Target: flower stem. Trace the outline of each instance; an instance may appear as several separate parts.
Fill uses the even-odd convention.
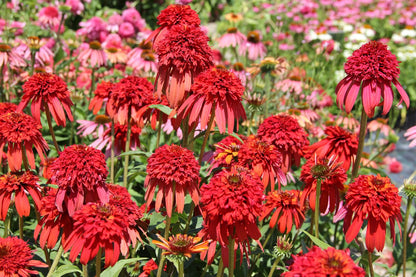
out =
[[[184,266],[183,261],[180,261],[178,265],[178,277],[184,277]]]
[[[352,172],[351,179],[352,180],[353,180],[357,177],[360,164],[360,162],[363,150],[366,132],[367,127],[367,123],[368,117],[363,107],[362,109],[361,118],[359,136],[358,148],[356,157]]]
[[[114,178],[115,173],[114,170],[114,162],[115,156],[114,143],[115,139],[114,138],[115,134],[114,124],[114,120],[112,120],[111,125],[111,149],[110,166],[110,181],[113,185],[115,181]]]
[[[131,123],[130,116],[127,118],[129,118],[127,124],[127,135],[126,139],[125,152],[128,152],[130,148],[131,134]],[[129,156],[130,155],[126,155],[125,157],[124,166],[123,185],[125,187],[127,187],[128,180],[127,176],[128,174]]]
[[[198,161],[200,165],[202,162],[203,156],[205,152],[205,148],[209,137],[210,136],[210,132],[212,128],[214,122],[215,114],[214,105],[211,111],[211,116],[208,124],[207,127],[203,142],[200,153],[199,159]]]
[[[53,130],[51,116],[51,114],[48,106],[45,102],[44,107],[45,111],[47,118],[47,119],[49,130],[51,134],[54,145],[58,154],[59,155],[61,151],[60,150],[59,146],[56,140],[55,134]]]
[[[22,149],[22,158],[25,170],[26,171],[30,171],[27,155],[24,145],[24,142],[21,143]]]
[[[91,75],[91,84],[89,94],[90,101],[92,99],[95,86],[95,72],[94,68],[92,68]]]
[[[160,142],[161,132],[162,126],[161,128],[162,122],[162,114],[159,110],[158,120],[157,135],[156,145],[156,149],[159,148]]]
[[[403,235],[403,240],[402,238],[403,244],[403,277],[407,276],[406,275],[406,269],[407,251],[407,242],[408,238],[407,236],[408,232],[407,231],[409,215],[410,215],[410,211],[413,198],[414,197],[409,197],[407,200],[407,205],[405,217]]]
[[[228,265],[229,277],[233,277],[234,275],[234,246],[235,240],[230,235],[229,240],[228,250],[229,258]]]
[[[9,237],[8,236],[10,224],[10,216],[6,215],[6,217],[4,221],[4,229],[3,238]]]
[[[315,237],[319,239],[319,222],[320,206],[320,202],[321,184],[321,179],[318,178],[317,180],[316,189],[315,210],[314,220],[315,222]]]
[[[368,253],[368,259],[370,274],[371,277],[374,277],[373,263],[372,258],[372,254],[369,250]]]
[[[51,266],[49,271],[47,275],[47,277],[53,276],[52,275],[54,272],[59,263],[59,261],[64,251],[63,247],[61,244],[60,246],[53,262],[52,266]]]
[[[101,271],[101,263],[102,253],[102,249],[100,246],[98,253],[96,257],[96,277],[100,277]]]
[[[158,266],[157,277],[161,277],[162,273],[165,260],[165,256],[163,255],[162,255]]]
[[[3,72],[4,66],[3,64],[0,68],[0,98],[1,102],[4,102],[6,99],[4,93],[4,81],[3,77],[4,79]]]
[[[50,252],[49,252],[47,247],[46,244],[43,248],[43,253],[44,251],[46,261],[49,266],[51,266]]]
[[[88,265],[82,265],[83,273],[83,277],[88,277]]]
[[[274,262],[270,271],[268,275],[268,277],[272,277],[275,270],[277,266],[280,261],[280,258],[276,258],[275,262]]]
[[[23,232],[24,220],[22,216],[19,216],[19,235],[20,239],[23,239]]]
[[[219,263],[218,270],[218,271],[216,276],[218,277],[222,277],[224,274],[223,275],[224,271],[224,266],[223,261],[221,258]]]

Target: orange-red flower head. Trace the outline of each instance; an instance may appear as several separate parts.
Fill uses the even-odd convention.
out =
[[[394,243],[395,237],[395,221],[401,222],[402,218],[400,207],[401,207],[401,196],[398,195],[398,189],[393,185],[388,177],[375,176],[371,175],[361,175],[351,184],[345,197],[345,204],[346,214],[344,220],[344,226],[345,238],[348,244],[357,236],[364,222],[367,221],[367,227],[365,243],[370,253],[376,249],[381,252],[384,247],[386,232],[386,222],[390,222],[391,237]]]
[[[94,92],[94,97],[91,101],[88,108],[89,110],[93,110],[93,114],[97,114],[101,108],[104,102],[104,101],[108,101],[109,96],[112,88],[113,87],[113,83],[105,81],[100,82],[102,83],[97,84],[96,90]]]
[[[61,126],[66,126],[65,112],[71,122],[73,119],[70,106],[71,107],[73,104],[70,98],[70,93],[65,82],[57,75],[46,73],[36,73],[27,80],[23,86],[23,90],[24,94],[20,103],[17,109],[20,113],[27,106],[30,101],[32,101],[31,110],[32,115],[40,125],[40,110],[45,111],[45,109],[49,109],[56,123]]]
[[[169,240],[167,240],[160,235],[158,233],[157,236],[160,241],[156,240],[152,240],[152,242],[162,249],[165,250],[162,254],[167,256],[171,255],[184,256],[190,258],[192,254],[196,253],[200,253],[207,250],[209,241],[205,241],[201,242],[202,238],[189,236],[185,234],[178,234],[174,236],[169,237]]]
[[[400,71],[398,67],[399,63],[396,58],[387,48],[387,46],[377,41],[370,41],[354,51],[345,64],[344,68],[347,75],[336,87],[337,99],[337,105],[348,113],[352,110],[361,87],[361,96],[364,109],[366,113],[369,117],[373,117],[374,113],[375,107],[381,105],[383,106],[382,114],[387,114],[392,106],[394,95],[392,88],[391,83],[395,85],[400,95],[400,102],[404,101],[407,107],[409,107],[410,101],[408,96],[398,81]]]

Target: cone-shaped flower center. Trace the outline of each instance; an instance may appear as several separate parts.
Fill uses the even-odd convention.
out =
[[[90,48],[95,50],[99,50],[103,49],[101,47],[101,43],[97,41],[93,41],[89,43]]]
[[[110,117],[109,117],[105,115],[97,115],[95,118],[95,123],[101,124],[105,124],[111,122],[111,121]]]
[[[233,27],[227,29],[227,33],[237,33],[237,28]]]
[[[258,32],[256,31],[250,31],[247,36],[247,40],[252,43],[259,43],[260,41],[260,36]]]
[[[9,52],[11,51],[11,47],[8,45],[4,43],[0,43],[0,52]]]

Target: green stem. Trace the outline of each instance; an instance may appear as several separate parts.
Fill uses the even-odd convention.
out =
[[[214,105],[211,111],[211,116],[208,124],[207,127],[203,142],[201,148],[199,159],[199,164],[203,163],[202,162],[203,156],[205,152],[206,143],[207,143],[210,133],[211,130],[214,122],[215,116],[215,112]]]
[[[373,277],[374,277],[373,261],[372,260],[372,253],[368,251],[368,260],[369,264],[370,276]]]
[[[55,133],[54,133],[52,124],[51,115],[48,105],[48,104],[45,103],[44,105],[45,113],[46,113],[49,130],[51,134],[54,145],[59,156],[60,152],[60,148],[56,140]]]
[[[47,277],[51,277],[59,263],[61,257],[64,251],[63,247],[61,244],[60,246],[53,262],[47,275]]]
[[[130,113],[129,113],[127,125],[127,135],[126,139],[125,152],[128,152],[130,148],[131,134],[131,126]],[[125,157],[124,166],[123,185],[125,187],[127,187],[128,179],[128,171],[129,159],[129,155],[126,155]]]
[[[163,112],[159,111],[158,119],[157,136],[156,145],[156,149],[159,148],[160,142],[161,132],[162,126],[161,128],[162,122],[162,113]]]
[[[410,213],[411,206],[413,198],[414,197],[409,197],[407,201],[407,205],[405,217],[403,235],[403,240],[402,238],[403,244],[403,277],[407,276],[406,275],[406,269],[407,251],[407,243],[408,239],[407,234],[408,221]]]
[[[20,239],[23,239],[23,234],[24,220],[22,216],[19,216],[19,235]]]
[[[215,276],[220,277],[222,277],[224,274],[223,275],[224,271],[224,266],[222,258],[221,258],[219,263],[217,275]]]
[[[337,240],[337,233],[339,225],[340,220],[339,222],[338,220],[335,224],[334,231],[334,237],[333,244],[334,248],[336,248]]]
[[[161,277],[162,273],[165,260],[165,254],[164,256],[163,254],[161,258],[158,266],[157,277]]]
[[[51,263],[50,254],[46,245],[43,247],[43,253],[44,251],[46,261],[49,267],[50,265],[51,267]]]
[[[358,171],[363,150],[366,132],[367,127],[367,123],[368,117],[364,109],[365,108],[362,108],[359,137],[358,148],[357,153],[352,172],[351,180],[353,181],[357,176],[358,175]]]
[[[228,265],[229,277],[233,277],[234,275],[234,242],[235,244],[234,237],[233,239],[230,235],[229,240],[228,250],[229,258]]]
[[[101,263],[102,253],[102,249],[100,246],[98,253],[96,257],[96,277],[100,277],[101,271]]]
[[[31,52],[31,59],[30,72],[30,76],[32,76],[34,72],[35,60],[36,51],[34,50],[29,51]]]
[[[274,262],[270,271],[268,275],[268,277],[272,277],[275,270],[277,266],[280,261],[280,258],[276,258],[275,262]]]
[[[268,105],[271,100],[270,98],[271,86],[271,79],[269,75],[270,74],[266,74],[264,79],[265,81],[265,87],[264,87],[266,94],[266,100],[264,104],[265,104],[265,118],[268,118],[269,114],[269,105]]]
[[[90,101],[93,97],[93,94],[95,86],[95,70],[96,69],[92,68],[91,75],[91,84],[89,94]]]
[[[29,164],[26,151],[25,152],[24,142],[21,143],[22,147],[22,158],[25,170],[26,171],[30,171]]]
[[[319,240],[319,222],[320,206],[320,202],[321,184],[321,179],[318,178],[317,180],[316,189],[315,210],[314,220],[315,222],[315,235]]]
[[[5,100],[4,89],[3,85],[4,87],[4,82],[3,77],[4,79],[3,72],[4,66],[3,64],[0,68],[0,98],[1,102],[4,102]]]
[[[193,217],[195,207],[195,203],[192,201],[191,203],[190,212],[189,212],[187,220],[185,230],[184,228],[184,232],[186,235],[188,231],[190,226],[190,223]]]
[[[88,277],[88,265],[82,265],[83,275],[83,277]]]
[[[10,225],[10,216],[8,215],[7,214],[4,222],[4,229],[3,238],[4,238],[8,237],[9,233],[8,235],[9,231]]]
[[[115,138],[114,140],[115,135],[114,120],[112,120],[111,125],[111,149],[110,166],[110,181],[113,185],[115,181],[114,178],[115,173],[114,170],[114,165],[115,155],[114,144]]]
[[[184,277],[184,266],[183,261],[180,261],[178,265],[178,277]]]

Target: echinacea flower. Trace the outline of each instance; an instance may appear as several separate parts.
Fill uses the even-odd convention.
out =
[[[29,168],[36,169],[34,153],[32,149],[34,146],[42,162],[46,156],[46,152],[49,148],[47,143],[40,132],[41,127],[35,119],[28,115],[16,112],[6,113],[7,114],[0,115],[0,161],[5,147],[7,144],[7,157],[9,168],[13,171],[17,171],[21,169],[22,161],[25,162],[24,155],[26,156],[28,164]]]
[[[409,145],[409,147],[413,147],[416,146],[416,126],[414,126],[410,128],[405,132],[404,136],[405,136],[407,140],[411,141]]]
[[[339,206],[340,198],[340,194],[344,189],[344,184],[347,180],[347,175],[344,169],[339,165],[341,165],[334,156],[327,158],[319,158],[316,156],[312,156],[302,167],[300,179],[305,185],[301,199],[302,207],[304,204],[306,199],[309,198],[309,205],[314,212],[315,210],[317,182],[321,182],[320,196],[319,203],[320,213],[324,213],[327,211],[332,212],[336,212],[336,208]]]
[[[261,178],[265,189],[270,184],[271,190],[274,190],[275,183],[277,178],[280,190],[280,185],[286,185],[286,177],[281,168],[282,162],[282,155],[278,151],[275,146],[267,142],[263,141],[256,136],[253,135],[248,137],[246,141],[241,146],[238,152],[238,163],[252,170],[254,174],[255,174]]]
[[[33,260],[33,252],[25,241],[16,237],[8,237],[4,238],[0,238],[0,276],[9,277],[26,277],[39,275],[37,271],[32,268],[34,267],[47,267],[49,266],[38,260]]]
[[[348,171],[352,163],[355,162],[355,157],[357,153],[358,149],[358,139],[356,135],[347,131],[340,127],[336,126],[328,126],[324,131],[327,137],[315,143],[308,147],[307,158],[315,157],[315,154],[319,158],[324,158],[328,159],[332,156],[336,157],[341,164],[345,171]]]
[[[399,224],[402,220],[401,209],[401,196],[398,195],[398,189],[393,185],[388,177],[375,176],[371,175],[360,175],[350,186],[345,197],[346,201],[344,206],[347,212],[344,221],[344,230],[346,242],[349,243],[357,236],[364,222],[368,221],[365,242],[367,248],[370,253],[376,249],[381,252],[384,248],[386,233],[386,224],[389,220],[392,241],[395,242],[395,228],[396,220]]]
[[[215,144],[215,150],[213,154],[212,160],[211,169],[214,169],[218,167],[230,167],[236,164],[238,160],[238,156],[239,150],[244,142],[247,138],[240,134],[240,140],[233,136],[228,136],[223,139],[219,142]]]
[[[64,149],[50,167],[52,176],[49,182],[58,186],[58,191],[56,197],[56,206],[60,212],[67,210],[70,217],[85,204],[89,202],[94,202],[99,201],[106,204],[109,200],[108,189],[105,183],[108,173],[105,157],[100,151],[91,147],[84,145],[72,145]]]
[[[24,95],[16,111],[21,112],[27,106],[30,101],[32,101],[31,106],[31,112],[33,117],[40,123],[40,112],[49,110],[57,124],[60,126],[66,126],[65,112],[71,122],[73,119],[71,109],[73,104],[70,98],[70,93],[65,82],[61,78],[56,75],[47,73],[36,73],[28,79],[22,87]]]
[[[208,238],[220,243],[222,250],[222,256],[225,266],[234,261],[228,261],[229,240],[233,239],[240,250],[248,256],[247,247],[249,250],[250,239],[258,240],[261,235],[260,231],[257,225],[257,217],[262,213],[263,189],[263,185],[259,177],[251,174],[249,170],[241,167],[233,167],[230,169],[226,169],[214,175],[207,184],[202,185],[201,190],[201,205],[204,221],[202,233],[204,238]]]
[[[59,212],[55,202],[57,190],[58,189],[50,187],[48,190],[46,195],[42,197],[41,203],[39,207],[39,213],[40,219],[35,229],[34,234],[34,238],[38,239],[39,236],[39,244],[43,249],[45,246],[49,249],[53,249],[60,238],[63,244],[64,243],[72,231],[73,222],[72,218],[68,215],[67,211]]]
[[[56,6],[48,6],[41,9],[38,14],[39,22],[41,27],[47,29],[51,29],[53,30],[58,27],[58,26],[60,22],[61,14]]]
[[[15,112],[17,108],[17,105],[13,103],[5,102],[1,102],[0,105],[0,115],[2,115],[8,113]]]
[[[88,109],[93,111],[93,114],[97,114],[98,112],[102,107],[105,102],[107,102],[113,86],[113,83],[105,81],[101,81],[97,86],[94,92],[94,96],[89,105]]]
[[[31,196],[37,208],[39,208],[41,203],[41,198],[39,182],[39,178],[31,173],[32,172],[27,171],[19,175],[15,173],[8,173],[4,175],[0,176],[0,220],[5,220],[9,207],[13,195],[14,200],[13,202],[20,217],[29,216],[30,212],[30,205],[27,193]]]
[[[12,47],[5,43],[0,43],[0,68],[4,68],[2,67],[6,65],[6,66],[10,64],[10,65],[18,67],[22,67],[26,66],[26,63],[22,56],[19,55]]]
[[[85,265],[90,261],[95,258],[101,248],[105,256],[105,267],[112,266],[118,261],[120,253],[124,256],[127,256],[129,247],[132,243],[129,232],[129,216],[125,211],[114,205],[109,204],[89,203],[74,213],[73,217],[74,223],[72,232],[63,245],[65,251],[70,251],[69,259],[74,262],[80,253],[80,263]]]
[[[163,255],[167,256],[171,255],[178,256],[183,256],[191,259],[192,254],[196,253],[200,253],[208,249],[208,245],[209,241],[205,241],[201,242],[202,238],[200,237],[193,237],[186,234],[178,234],[174,236],[170,236],[168,240],[158,234],[156,234],[159,240],[152,240],[152,243],[156,244],[160,248],[164,250]]]
[[[114,122],[121,124],[127,124],[128,120],[131,118],[139,123],[141,119],[138,115],[138,111],[143,107],[147,105],[153,97],[153,85],[146,78],[133,76],[129,76],[122,79],[112,87],[107,104],[107,111],[110,117],[114,119]]]
[[[409,107],[410,101],[408,95],[398,81],[400,71],[398,67],[399,63],[396,57],[387,48],[387,46],[377,41],[370,41],[362,46],[350,56],[344,66],[347,77],[340,81],[336,88],[338,108],[345,110],[348,114],[352,110],[359,92],[361,91],[362,102],[364,110],[369,117],[373,117],[374,113],[375,107],[383,105],[382,114],[384,115],[388,113],[393,103],[394,95],[391,84],[395,85],[400,95],[400,102],[404,101],[407,107]],[[383,99],[381,102],[381,96]]]
[[[158,95],[165,93],[169,103],[172,108],[177,108],[183,102],[187,92],[191,87],[192,81],[202,72],[208,69],[213,65],[212,58],[212,51],[208,45],[208,36],[198,27],[186,25],[175,25],[169,29],[169,32],[161,39],[154,43],[154,48],[159,60],[159,67],[155,82],[157,85],[157,91]]]
[[[259,126],[257,134],[261,140],[268,142],[275,146],[282,155],[282,169],[284,172],[288,172],[292,165],[300,166],[300,158],[304,155],[304,151],[309,144],[306,133],[299,124],[293,117],[286,115],[274,115],[265,119],[263,123]]]
[[[293,264],[289,267],[289,271],[283,272],[281,276],[286,277],[311,276],[326,276],[349,277],[365,277],[366,275],[365,270],[356,265],[350,256],[350,252],[349,249],[342,250],[338,250],[332,247],[328,247],[327,249],[322,249],[314,245],[307,254],[293,256],[294,260]]]
[[[246,53],[248,54],[248,58],[251,60],[255,60],[259,58],[263,58],[265,55],[267,51],[265,46],[261,41],[261,37],[259,31],[250,31],[247,35],[246,43],[241,45],[240,50],[240,55],[244,55]]]
[[[168,216],[172,217],[172,211],[175,206],[178,212],[182,213],[184,209],[185,193],[189,193],[195,205],[199,205],[199,186],[200,178],[199,173],[200,167],[192,151],[177,145],[163,145],[155,150],[155,153],[149,157],[146,170],[147,174],[145,181],[146,192],[145,199],[147,207],[151,205],[156,188],[158,188],[156,199],[155,209],[158,213],[163,201]]]
[[[241,45],[245,43],[246,37],[240,32],[239,32],[237,28],[233,27],[227,29],[227,33],[223,35],[219,38],[218,47],[221,48],[232,47],[236,47]]]
[[[106,65],[107,56],[99,41],[93,41],[89,43],[89,47],[80,52],[77,58],[83,65],[84,66],[89,66],[93,68],[98,68]]]
[[[178,112],[178,120],[185,118],[189,115],[189,126],[196,126],[199,120],[201,129],[209,128],[208,124],[212,120],[218,127],[220,133],[225,133],[227,128],[228,133],[232,133],[235,125],[238,131],[238,119],[246,119],[245,111],[241,102],[244,90],[240,80],[234,73],[224,70],[212,68],[199,75],[195,80],[190,89],[192,93],[181,106]]]
[[[263,220],[267,217],[273,212],[271,219],[269,224],[271,229],[277,225],[280,233],[290,233],[292,229],[294,224],[296,229],[299,229],[303,223],[305,219],[304,210],[300,204],[300,195],[301,193],[297,190],[290,190],[286,191],[270,191],[267,195],[262,214],[259,220]]]
[[[97,115],[94,120],[95,121],[83,120],[76,120],[79,125],[77,135],[80,135],[81,137],[85,137],[89,135],[93,135],[93,137],[102,136],[106,128],[110,127],[109,122],[110,124],[111,120],[108,116],[104,115]]]

